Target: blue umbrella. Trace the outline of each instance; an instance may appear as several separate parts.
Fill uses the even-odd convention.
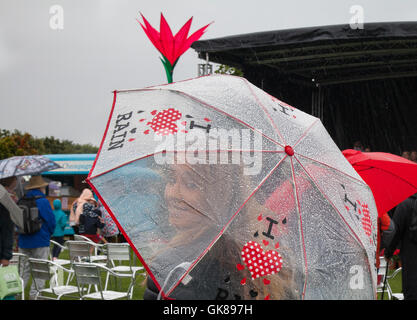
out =
[[[46,157],[41,155],[30,155],[26,156],[16,156],[1,160],[0,161],[0,179],[1,179],[13,176],[34,175],[40,174],[41,172],[53,170],[62,167],[58,165],[58,164]]]

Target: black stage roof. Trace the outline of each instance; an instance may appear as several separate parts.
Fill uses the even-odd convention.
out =
[[[243,70],[247,67],[262,66],[277,70],[281,73],[289,74],[295,80],[303,81],[307,84],[311,84],[311,78],[322,84],[328,84],[354,82],[359,80],[380,79],[398,77],[417,76],[417,22],[398,22],[394,23],[373,23],[365,24],[363,29],[353,29],[348,25],[339,25],[323,27],[313,27],[253,33],[195,42],[192,46],[199,54],[200,58],[205,59],[205,52],[209,53],[210,61],[237,67]]]
[[[273,95],[302,110],[321,118],[323,122],[341,149],[348,148],[356,140],[360,140],[375,150],[399,153],[404,149],[417,148],[417,50],[417,22],[386,22],[382,23],[365,23],[363,29],[353,29],[348,25],[339,25],[260,32],[199,41],[193,43],[192,48],[197,51],[201,59],[206,59],[206,53],[211,62],[232,66],[241,69],[248,80]],[[387,121],[387,117],[394,119],[394,123]],[[412,115],[413,123],[408,120]],[[363,129],[370,124],[371,128]]]

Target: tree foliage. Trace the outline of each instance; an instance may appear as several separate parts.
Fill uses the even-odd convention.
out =
[[[226,74],[243,77],[244,76],[243,71],[237,68],[232,67],[227,65],[223,65],[223,64],[218,66],[217,70],[215,70],[215,73],[218,74]]]
[[[14,156],[44,154],[72,154],[93,153],[97,153],[98,148],[90,144],[76,144],[68,140],[61,140],[54,137],[53,136],[41,138],[36,138],[28,133],[23,133],[18,130],[12,132],[8,130],[0,129],[0,160]]]

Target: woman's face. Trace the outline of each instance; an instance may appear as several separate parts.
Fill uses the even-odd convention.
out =
[[[204,176],[200,174],[187,165],[177,165],[170,168],[167,175],[167,183],[165,189],[165,199],[169,215],[169,223],[179,229],[186,229],[206,225],[213,216],[212,210],[208,200],[209,196],[207,193],[207,182]]]

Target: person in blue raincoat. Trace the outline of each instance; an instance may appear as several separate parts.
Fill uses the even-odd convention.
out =
[[[27,197],[33,197],[40,196],[40,198],[36,200],[36,204],[39,211],[39,215],[43,223],[41,229],[37,232],[33,234],[20,234],[18,239],[19,247],[19,252],[24,254],[31,258],[48,259],[50,242],[51,236],[55,229],[56,223],[54,214],[49,202],[45,195],[47,182],[43,180],[41,176],[32,176],[29,182],[24,189],[29,191],[24,195]],[[25,260],[22,266],[22,277],[24,281],[25,287],[30,277],[30,269],[29,262]],[[33,281],[29,293],[30,299],[34,298],[36,294],[35,285]],[[37,282],[38,288],[43,288],[45,284],[45,281],[39,280]]]
[[[63,212],[62,207],[61,200],[57,199],[56,198],[53,202],[53,206],[54,208],[53,212],[55,217],[56,223],[55,231],[54,232],[52,236],[52,239],[62,245],[64,244],[64,242],[65,228],[67,224],[68,218],[64,211]],[[56,245],[55,244],[52,250],[52,259],[55,260],[58,258],[61,251],[60,247]]]

